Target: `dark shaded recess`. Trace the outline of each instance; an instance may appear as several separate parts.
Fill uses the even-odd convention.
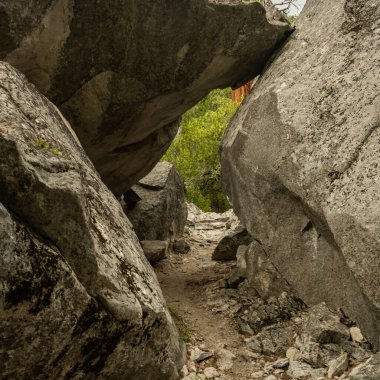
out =
[[[21,302],[29,302],[31,305],[29,309],[30,313],[35,315],[50,306],[52,294],[59,279],[54,269],[58,267],[58,256],[52,255],[50,250],[36,240],[26,227],[19,225],[18,233],[21,239],[29,244],[27,253],[32,267],[29,277],[25,279],[25,273],[23,273],[21,278],[14,277],[8,279],[9,292],[5,294],[4,301],[4,308],[5,310],[17,307]],[[45,269],[49,267],[49,272]]]
[[[7,13],[4,9],[4,6],[0,5],[0,59],[4,59],[9,52],[16,48],[16,46],[15,42],[10,34],[10,21],[9,17]]]

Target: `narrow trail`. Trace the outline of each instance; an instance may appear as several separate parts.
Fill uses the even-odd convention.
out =
[[[196,346],[203,351],[212,351],[216,354],[211,358],[198,364],[196,370],[198,376],[193,379],[201,379],[206,377],[202,373],[206,367],[216,367],[219,375],[215,379],[237,380],[252,379],[252,373],[258,370],[258,366],[253,362],[252,354],[244,349],[244,338],[236,329],[236,323],[232,312],[230,318],[220,311],[226,310],[226,305],[222,305],[223,300],[217,301],[213,303],[212,298],[213,291],[219,288],[221,283],[234,264],[230,262],[223,263],[212,261],[212,254],[220,238],[226,234],[225,222],[218,222],[207,221],[199,226],[187,228],[186,240],[191,244],[191,251],[187,254],[171,254],[167,259],[160,262],[155,269],[165,297],[170,309],[180,314],[185,324],[191,332],[191,339],[187,345],[189,354]],[[223,358],[223,354],[219,355],[220,348],[229,351],[235,356],[232,360],[228,358]],[[195,364],[188,364],[189,369]],[[215,360],[221,360],[218,364]]]
[[[323,380],[331,378],[342,380],[349,380],[351,374],[370,360],[372,353],[370,347],[360,333],[356,338],[351,333],[352,323],[339,311],[333,310],[323,303],[309,308],[300,300],[284,291],[278,296],[265,299],[255,295],[245,282],[235,285],[233,272],[237,261],[220,262],[212,260],[212,255],[220,239],[238,228],[239,222],[232,212],[223,214],[204,213],[190,205],[188,223],[183,238],[190,244],[191,250],[186,254],[171,253],[154,267],[169,307],[182,337],[186,341],[188,361],[182,372],[182,380],[255,380],[288,380],[292,379],[307,380]],[[318,341],[320,334],[324,334],[324,342]],[[341,337],[337,344],[336,335]]]

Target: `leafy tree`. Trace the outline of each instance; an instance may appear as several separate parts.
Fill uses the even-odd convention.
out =
[[[231,89],[214,90],[203,100],[194,107],[184,114],[179,134],[162,160],[173,163],[183,178],[186,186],[188,200],[204,210],[222,212],[230,208],[230,204],[223,192],[220,179],[220,161],[219,146],[229,121],[237,109],[239,105],[231,100]]]

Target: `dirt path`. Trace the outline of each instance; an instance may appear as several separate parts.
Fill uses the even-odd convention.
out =
[[[218,288],[233,264],[216,262],[211,259],[212,254],[220,238],[227,232],[223,229],[209,230],[197,230],[192,228],[188,233],[187,238],[191,245],[191,251],[187,254],[171,254],[168,258],[157,265],[155,269],[165,297],[172,312],[181,316],[191,335],[190,341],[187,345],[189,353],[194,347],[198,347],[204,351],[214,351],[215,355],[208,360],[196,365],[197,375],[196,379],[205,378],[202,374],[204,369],[211,366],[217,368],[219,375],[216,379],[236,380],[252,379],[251,374],[258,370],[257,364],[253,362],[249,352],[244,351],[244,337],[236,330],[236,323],[233,317],[229,318],[219,311],[224,305],[213,305],[209,295]],[[232,369],[228,365],[217,366],[216,359],[221,356],[223,362],[223,355],[218,355],[220,348],[224,348],[236,356],[232,361]],[[194,363],[187,366],[194,367]]]
[[[202,380],[206,379],[223,380],[272,380],[307,379],[320,380],[327,379],[327,373],[330,366],[334,369],[334,361],[338,363],[342,355],[342,348],[332,340],[322,344],[310,343],[316,328],[333,336],[330,331],[346,331],[345,346],[350,358],[336,379],[350,379],[350,372],[354,366],[361,367],[372,354],[368,349],[365,340],[360,343],[350,340],[348,327],[342,324],[345,316],[321,303],[310,309],[286,293],[265,300],[254,296],[248,289],[246,293],[243,283],[236,289],[228,287],[226,281],[237,262],[217,262],[212,260],[212,254],[220,239],[237,227],[238,221],[231,215],[206,214],[195,210],[193,215],[190,208],[189,222],[184,237],[191,247],[190,253],[184,254],[171,253],[168,258],[157,264],[155,269],[165,297],[181,335],[187,343],[188,358],[183,380]],[[207,354],[209,358],[199,361],[195,360],[201,355]],[[239,332],[238,326],[244,332],[245,336]],[[305,339],[301,339],[301,329]],[[313,317],[316,312],[317,318]]]

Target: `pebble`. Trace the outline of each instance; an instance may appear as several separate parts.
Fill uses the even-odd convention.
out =
[[[258,371],[251,374],[252,379],[263,379],[264,377],[264,372],[262,371]]]
[[[231,352],[227,350],[222,348],[223,349],[219,349],[216,353],[217,358],[216,362],[216,366],[221,370],[228,370],[232,368],[233,366],[233,362],[236,358],[236,356]]]
[[[361,342],[365,341],[364,337],[361,332],[361,330],[357,327],[352,327],[348,330],[350,330],[351,337],[354,342],[363,343]]]
[[[301,351],[294,347],[290,347],[286,352],[286,356],[290,361],[294,361],[299,360],[301,356]]]
[[[213,379],[219,376],[219,374],[217,370],[213,367],[206,367],[203,372],[207,380],[208,379]]]

